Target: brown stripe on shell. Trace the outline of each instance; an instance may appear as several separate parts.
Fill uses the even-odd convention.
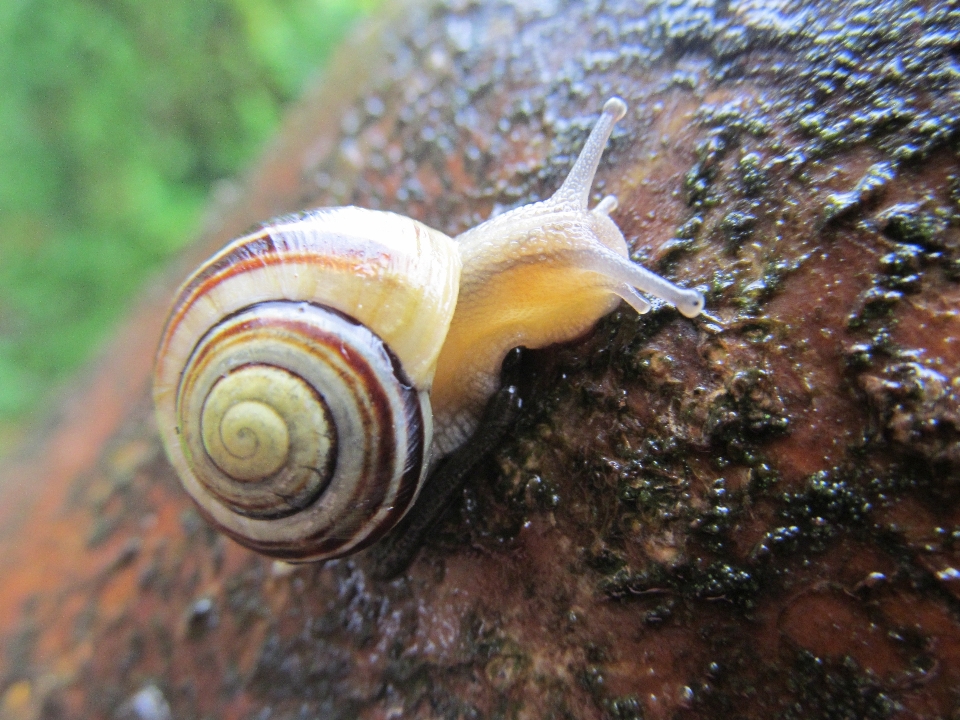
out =
[[[383,537],[403,518],[416,494],[422,473],[425,453],[422,430],[423,424],[422,408],[416,394],[411,403],[409,394],[405,394],[405,405],[404,412],[409,430],[407,444],[409,449],[403,473],[391,509],[366,536],[364,540],[350,547],[348,552],[353,552],[363,549]],[[282,559],[306,561],[336,557],[339,549],[356,536],[348,538],[333,538],[310,547],[308,552],[286,556]],[[394,363],[395,373],[399,370],[398,379],[403,377],[398,361],[388,349],[388,353]]]
[[[333,558],[363,549],[383,537],[403,518],[416,494],[423,466],[425,448],[422,435],[419,431],[423,423],[421,406],[418,400],[406,407],[409,427],[408,445],[411,451],[391,510],[361,542],[351,546],[345,551],[340,550],[354,540],[354,536],[333,538],[322,540],[312,537],[305,538],[295,547],[285,543],[272,543],[252,540],[231,531],[226,527],[221,530],[244,546],[275,558],[293,562],[307,562]],[[204,513],[208,520],[219,527],[217,523]]]
[[[366,526],[383,505],[393,476],[391,472],[387,483],[378,482],[382,477],[384,467],[393,470],[397,444],[392,433],[387,435],[387,442],[380,442],[377,459],[370,458],[364,472],[367,482],[357,482],[351,497],[356,508],[370,510],[356,513],[351,518],[343,520],[353,528],[336,527],[336,535],[330,536],[333,528],[325,528],[303,538],[294,547],[287,542],[251,541],[245,538],[238,538],[242,544],[269,555],[289,560],[303,560],[336,557],[345,546],[351,552],[367,545],[385,534],[406,511],[420,477],[424,453],[422,434],[423,423],[418,394],[407,380],[398,376],[404,389],[404,416],[417,422],[408,425],[408,445],[414,456],[403,459],[404,470],[393,504],[394,509],[373,529],[367,530]],[[373,422],[373,427],[393,427],[389,402],[385,396],[377,394],[372,397],[377,420]],[[400,364],[386,346],[382,345],[393,366],[395,376]],[[367,365],[367,371],[360,384],[371,382],[374,378]],[[372,534],[358,544],[354,545],[357,535]]]
[[[426,449],[424,445],[422,432],[423,424],[422,407],[415,393],[412,402],[408,400],[405,404],[406,425],[409,429],[407,445],[409,449],[405,468],[390,512],[385,515],[375,529],[353,549],[358,550],[368,546],[382,537],[394,527],[404,516],[417,493],[424,462]],[[398,359],[386,348],[394,367],[394,373],[407,387],[412,385],[406,378]],[[410,396],[405,394],[405,399]]]
[[[163,334],[162,347],[174,334],[176,328],[197,299],[221,283],[248,271],[283,264],[298,264],[333,270],[348,270],[352,273],[376,278],[380,268],[391,263],[392,257],[389,248],[378,246],[378,253],[350,251],[348,247],[339,247],[336,254],[322,254],[302,248],[292,249],[272,234],[276,226],[265,227],[259,234],[250,237],[204,265],[184,284],[176,298]],[[278,297],[274,300],[298,300],[294,298]]]

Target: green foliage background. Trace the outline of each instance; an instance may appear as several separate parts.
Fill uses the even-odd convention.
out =
[[[297,95],[356,17],[370,10],[377,0],[3,0],[0,4],[0,450],[22,418],[93,351],[150,273],[194,235],[212,182],[235,174],[252,158],[277,125],[282,106]]]

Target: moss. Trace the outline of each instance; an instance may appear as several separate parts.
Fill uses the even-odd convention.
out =
[[[626,565],[626,561],[622,555],[614,551],[602,542],[598,542],[595,546],[590,549],[587,558],[587,563],[590,568],[604,575],[611,575],[622,569]]]
[[[696,241],[700,234],[704,224],[704,216],[697,212],[674,231],[674,237],[662,244],[657,252],[656,269],[662,274],[669,276],[675,269],[681,259],[696,249],[697,245]],[[631,253],[631,260],[650,267],[651,259],[641,251]],[[696,192],[692,185],[690,190]]]
[[[757,596],[761,588],[758,576],[751,569],[718,561],[709,565],[701,571],[693,574],[684,588],[695,597],[701,599],[723,599],[738,607],[746,609],[754,607]]]
[[[948,260],[945,264],[945,274],[948,279],[954,282],[960,281],[960,257],[956,257]]]
[[[679,226],[675,233],[675,237],[679,239],[692,240],[697,237],[703,225],[704,221],[702,215],[695,215]]]
[[[919,290],[924,273],[930,267],[940,267],[946,278],[954,281],[960,278],[957,273],[960,263],[960,247],[948,232],[949,225],[955,225],[957,221],[950,209],[945,207],[935,207],[929,208],[917,203],[901,203],[886,209],[875,218],[875,222],[885,236],[895,243],[893,251],[881,260],[881,273],[886,276],[885,286],[914,293]]]
[[[245,572],[232,574],[224,583],[224,613],[230,615],[235,622],[242,626],[246,626],[261,620],[268,615],[268,607],[265,600],[261,583],[263,576],[259,566]]]
[[[185,622],[187,638],[193,641],[201,639],[209,631],[217,627],[219,621],[216,605],[212,597],[206,596],[196,600],[189,608],[187,617]]]
[[[622,696],[609,700],[604,703],[606,707],[608,720],[643,720],[644,716],[643,711],[643,707],[638,698],[632,694],[627,696]]]
[[[662,306],[643,316],[639,316],[631,311],[615,313],[600,322],[597,330],[602,331],[609,326],[611,331],[611,359],[626,380],[638,381],[650,389],[662,388],[675,362],[668,355],[649,349],[650,340],[677,318],[678,314],[673,307]]]
[[[953,469],[960,466],[960,397],[950,379],[931,367],[912,359],[905,362],[895,362],[858,378],[859,384],[866,397],[877,428],[874,444],[891,445],[915,458],[921,458],[950,477]]]
[[[754,557],[764,557],[773,552],[795,552],[799,551],[822,552],[827,546],[829,541],[841,533],[867,527],[873,505],[873,493],[869,487],[863,487],[854,475],[840,469],[814,473],[808,478],[804,490],[794,493],[784,493],[781,497],[781,506],[777,513],[777,525],[767,533],[754,550]]]
[[[759,457],[756,462],[752,464],[750,471],[750,477],[747,489],[747,496],[751,498],[759,497],[766,494],[777,485],[780,480],[780,476],[778,472],[773,466]]]
[[[920,274],[923,251],[919,246],[908,244],[898,244],[893,251],[880,258],[880,266],[883,277],[882,283],[885,287],[906,293],[915,293],[919,291],[921,278]]]
[[[484,674],[489,682],[495,687],[502,691],[507,690],[514,685],[523,680],[532,664],[530,657],[524,652],[518,643],[505,639],[499,646],[497,650],[487,662],[484,668]]]
[[[881,190],[889,184],[896,176],[896,166],[890,162],[880,162],[871,166],[850,192],[831,194],[826,200],[822,216],[823,222],[828,223],[840,220],[849,216],[869,202],[877,198]]]
[[[885,289],[881,287],[874,286],[865,291],[860,297],[857,308],[848,318],[848,329],[859,329],[876,320],[889,321],[893,316],[893,312],[903,297],[903,293],[899,290]]]
[[[742,156],[737,167],[745,195],[749,197],[756,197],[762,195],[769,186],[769,180],[767,172],[761,163],[761,156],[755,152],[749,152]]]
[[[726,482],[724,478],[718,478],[714,483],[707,497],[709,505],[705,510],[701,511],[691,525],[707,548],[714,552],[721,552],[725,547],[726,537],[739,514],[738,509],[742,507],[742,500],[739,493],[730,493],[726,487]]]
[[[850,370],[857,371],[868,369],[872,365],[874,358],[874,349],[872,345],[868,343],[856,343],[848,348],[845,354],[845,361],[846,365]]]
[[[728,250],[734,251],[750,238],[753,234],[757,219],[756,215],[744,210],[734,209],[727,213],[720,221],[717,226],[717,230],[724,236]]]
[[[288,640],[275,633],[271,633],[260,646],[260,653],[249,681],[249,690],[261,697],[276,701],[297,698],[301,701],[314,700],[325,700],[336,696],[338,686],[350,676],[352,665],[349,653],[332,643],[314,639],[308,651],[301,639]],[[356,717],[358,707],[353,703],[344,701],[337,704],[336,708],[328,717],[343,718]],[[316,662],[316,657],[323,657],[323,662]]]
[[[597,698],[601,699],[605,684],[605,678],[601,668],[596,665],[587,665],[578,675],[578,680],[581,686]]]
[[[648,612],[647,622],[661,621],[673,611],[673,602],[668,598],[671,594],[687,600],[723,600],[739,610],[749,610],[754,607],[762,587],[760,571],[749,566],[716,560],[708,563],[693,561],[684,563],[668,568],[662,565],[653,565],[647,570],[638,572],[625,567],[600,582],[599,590],[610,597],[648,596],[653,598],[667,593],[667,598],[659,606]]]
[[[716,198],[710,195],[711,184],[717,173],[716,168],[699,161],[687,171],[683,179],[683,187],[686,197],[687,204],[696,208],[704,208],[711,207],[716,204]]]
[[[799,720],[814,717],[824,720],[884,720],[902,709],[884,690],[880,679],[863,670],[853,658],[845,657],[838,661],[825,660],[805,651],[798,651],[787,679],[788,687],[795,697],[794,702],[778,715],[781,720]]]
[[[876,219],[884,235],[898,243],[919,247],[926,250],[942,250],[944,246],[942,235],[945,229],[945,222],[934,213],[925,211],[920,204],[913,203],[905,203],[895,205],[883,211]]]
[[[688,205],[704,211],[721,201],[721,195],[713,186],[720,177],[721,163],[731,150],[739,146],[742,137],[762,138],[770,132],[769,121],[759,114],[747,110],[738,103],[730,103],[719,106],[706,106],[698,113],[697,120],[709,129],[706,137],[697,143],[694,149],[698,161],[685,173],[683,185]],[[740,161],[741,173],[745,180],[744,195],[758,195],[765,183],[763,171],[759,167],[759,156],[748,154]]]
[[[458,546],[463,546],[464,531],[470,531],[472,542],[500,547],[514,539],[522,529],[531,509],[527,505],[525,495],[517,483],[518,478],[508,478],[498,476],[490,493],[480,491],[475,485],[470,483],[464,488],[459,517],[454,514],[449,517],[449,523],[438,530]],[[563,499],[558,496],[557,505],[561,504]]]
[[[88,532],[86,543],[87,549],[94,549],[102,545],[106,542],[122,527],[123,519],[116,514],[97,517]]]
[[[754,443],[786,433],[789,427],[789,418],[784,404],[769,373],[763,369],[753,368],[735,372],[725,383],[725,391],[717,396],[710,407],[705,429],[706,434],[731,457],[740,457]]]
[[[556,484],[543,478],[539,475],[533,474],[527,481],[525,487],[525,502],[526,506],[535,508],[541,511],[553,510],[559,506],[561,499]]]
[[[684,255],[688,254],[695,249],[694,237],[681,237],[680,232],[688,232],[686,224],[677,230],[676,237],[668,241],[661,246],[659,252],[659,257],[657,261],[657,268],[662,272],[669,272],[673,270]],[[640,262],[639,258],[634,258],[634,262]]]
[[[661,459],[654,459],[646,465],[647,469],[637,472],[630,469],[622,474],[618,486],[618,498],[625,509],[631,510],[643,516],[666,519],[674,515],[680,498],[685,490],[685,483],[679,483],[664,467]]]

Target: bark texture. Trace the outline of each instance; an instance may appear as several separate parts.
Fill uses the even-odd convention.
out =
[[[219,201],[207,234],[166,288],[156,290],[37,442],[1,471],[0,502],[0,717],[5,718],[681,718],[946,718],[960,716],[960,63],[960,9],[951,2],[722,0],[490,3],[452,1],[408,9],[348,46],[322,88],[292,116],[279,143],[240,191]],[[639,260],[707,293],[710,317],[689,322],[667,307],[642,317],[621,308],[580,342],[526,356],[522,384],[530,400],[516,432],[475,476],[405,575],[388,583],[371,579],[374,551],[312,567],[273,564],[229,542],[201,521],[162,455],[148,399],[148,370],[172,284],[189,265],[258,219],[311,205],[350,204],[396,210],[454,235],[498,210],[548,196],[561,182],[606,98],[617,93],[631,106],[601,164],[595,195],[618,194],[617,220]]]

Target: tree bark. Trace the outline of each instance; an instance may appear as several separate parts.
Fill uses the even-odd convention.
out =
[[[221,193],[204,236],[162,286],[150,292],[105,357],[82,378],[37,440],[1,471],[0,498],[0,718],[68,718],[940,718],[960,714],[960,168],[958,160],[960,11],[952,3],[704,0],[514,3],[450,2],[404,8],[348,43],[318,89],[290,117],[277,144],[241,187]],[[347,204],[394,210],[455,235],[496,211],[546,197],[558,187],[605,100],[616,93],[631,106],[601,164],[594,198],[617,194],[616,219],[639,261],[706,292],[709,317],[689,321],[665,306],[643,317],[621,307],[581,341],[529,354],[521,373],[528,402],[517,431],[477,473],[404,575],[389,582],[372,578],[375,550],[325,564],[294,566],[272,563],[241,548],[204,524],[161,452],[148,395],[151,359],[173,288],[190,266],[256,221],[304,207]]]

